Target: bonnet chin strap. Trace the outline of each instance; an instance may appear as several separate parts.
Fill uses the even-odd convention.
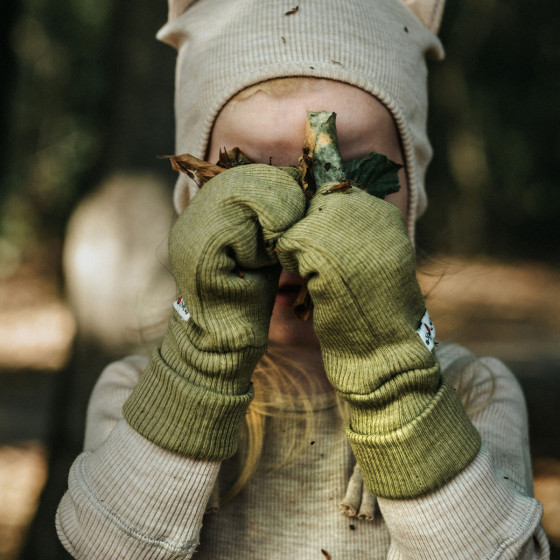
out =
[[[351,477],[348,483],[346,494],[340,506],[342,512],[349,517],[353,517],[369,521],[375,520],[377,499],[375,495],[364,485],[362,472],[360,466],[356,463]]]

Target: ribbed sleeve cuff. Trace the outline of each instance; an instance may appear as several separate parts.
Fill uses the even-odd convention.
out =
[[[232,456],[237,450],[240,426],[254,393],[252,384],[246,393],[238,395],[219,392],[197,384],[178,374],[166,364],[159,351],[156,350],[147,368],[142,375],[138,384],[123,407],[124,417],[131,427],[148,440],[165,449],[194,458],[217,460]]]
[[[380,507],[392,535],[392,543],[388,558],[398,560],[408,558],[438,560],[506,559],[550,559],[550,552],[547,540],[541,525],[542,506],[537,500],[519,492],[506,475],[495,469],[489,450],[483,445],[478,455],[469,466],[451,481],[433,493],[412,500],[379,500]]]
[[[365,484],[376,496],[397,499],[412,498],[439,488],[469,465],[478,453],[481,443],[479,434],[465,413],[453,389],[444,379],[433,399],[423,412],[412,421],[396,430],[386,433],[356,433],[349,424],[347,434],[355,456],[362,469]]]
[[[71,468],[68,481],[68,490],[60,503],[56,517],[57,532],[62,545],[75,557],[83,560],[123,558],[141,558],[145,560],[167,560],[171,558],[190,558],[198,544],[202,518],[220,467],[220,462],[201,461],[170,453],[154,445],[133,431],[125,422],[120,421],[107,440],[97,451],[80,454]]]

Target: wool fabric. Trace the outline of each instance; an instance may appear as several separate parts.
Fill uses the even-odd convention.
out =
[[[197,458],[222,459],[233,455],[237,448],[240,426],[253,395],[250,379],[256,364],[265,351],[280,269],[274,248],[275,240],[304,215],[305,197],[296,180],[282,169],[262,164],[255,164],[228,169],[207,183],[201,193],[178,219],[170,234],[169,247],[170,261],[185,307],[183,312],[175,308],[160,348],[154,350],[150,363],[123,408],[124,417],[137,432],[163,448]]]
[[[427,59],[442,59],[443,49],[436,35],[400,0],[357,0],[345,3],[342,10],[339,0],[309,0],[299,3],[297,10],[290,3],[273,0],[200,0],[193,3],[183,0],[171,3],[169,22],[158,32],[158,38],[178,49],[175,102],[176,126],[176,153],[189,153],[203,159],[206,153],[213,124],[219,112],[230,98],[242,90],[260,82],[281,77],[310,77],[332,79],[358,87],[370,93],[383,103],[392,114],[400,135],[408,181],[408,234],[413,239],[415,222],[425,209],[427,202],[424,185],[425,172],[432,153],[426,130],[427,110]],[[186,175],[180,175],[176,185],[174,200],[177,211],[181,212],[198,188]],[[427,18],[432,29],[437,27],[444,2],[432,0]]]
[[[462,471],[476,456],[480,447],[480,436],[468,418],[453,390],[444,380],[436,357],[417,332],[426,305],[415,275],[414,250],[407,236],[400,211],[393,205],[370,195],[358,188],[352,188],[346,193],[329,193],[330,183],[318,189],[311,201],[306,215],[278,240],[277,247],[280,262],[284,268],[308,279],[309,292],[314,305],[313,326],[319,340],[327,378],[349,407],[348,437],[366,485],[377,496],[396,499],[416,497],[440,487]]]
[[[540,521],[543,507],[532,496],[531,457],[526,443],[528,436],[527,414],[521,388],[512,373],[500,362],[491,358],[474,359],[463,347],[441,343],[436,350],[443,372],[456,387],[471,383],[474,391],[465,396],[476,409],[470,416],[485,443],[479,455],[464,471],[439,490],[412,500],[377,500],[374,522],[342,516],[338,507],[354,462],[336,405],[323,394],[310,395],[314,413],[314,433],[294,460],[279,467],[277,457],[288,446],[310,436],[298,417],[279,415],[267,418],[267,434],[259,467],[243,492],[217,512],[203,517],[215,479],[224,490],[236,474],[234,458],[221,463],[194,459],[162,449],[139,435],[121,418],[122,395],[131,393],[147,363],[147,357],[137,356],[109,365],[98,380],[89,405],[89,441],[83,454],[74,462],[69,477],[69,487],[57,511],[57,530],[64,547],[76,558],[91,560],[102,558],[140,558],[144,560],[173,560],[192,557],[200,560],[325,558],[324,549],[331,557],[376,560],[415,558],[467,560],[496,557],[541,560],[550,559],[550,550]],[[487,406],[476,406],[487,401],[490,386],[494,395]]]

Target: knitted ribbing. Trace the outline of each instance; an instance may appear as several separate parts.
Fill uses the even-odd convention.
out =
[[[286,5],[273,0],[199,0],[161,29],[158,38],[178,48],[175,101],[176,123],[176,151],[204,157],[213,124],[220,110],[237,92],[259,82],[279,77],[302,76],[332,79],[356,86],[378,98],[392,114],[399,132],[404,154],[409,185],[408,232],[413,239],[414,223],[425,207],[424,175],[432,154],[426,131],[427,107],[427,58],[442,58],[443,52],[439,41],[403,3],[393,0],[359,0],[341,3],[337,0],[306,0],[295,13],[288,15]],[[197,190],[185,175],[180,175],[176,188],[175,205],[180,211]],[[325,108],[309,107],[311,111]]]
[[[345,518],[338,510],[338,500],[344,493],[352,461],[334,409],[320,406],[314,421],[316,431],[297,460],[278,469],[278,455],[307,435],[295,417],[267,418],[267,432],[261,465],[243,492],[214,515],[206,516],[195,558],[217,560],[241,557],[245,560],[311,558],[322,558],[321,548],[334,558],[363,558],[381,560],[390,557],[470,560],[495,556],[549,558],[549,549],[540,521],[543,507],[531,497],[532,481],[525,403],[518,382],[503,364],[493,359],[474,360],[467,371],[452,366],[470,353],[458,346],[439,344],[437,353],[443,368],[452,367],[451,378],[462,385],[462,376],[473,376],[476,404],[487,400],[492,386],[492,400],[471,417],[486,444],[471,465],[438,491],[412,500],[378,500],[383,514],[373,522]],[[57,519],[58,536],[72,556],[86,560],[105,558],[140,558],[147,560],[171,560],[192,543],[194,549],[218,463],[194,460],[168,452],[147,441],[122,423],[96,452],[85,454],[75,461],[69,476],[69,489],[58,508]],[[139,358],[111,365],[105,370],[90,403],[91,419],[102,420],[89,427],[95,441],[104,441],[107,422],[115,424],[120,417],[118,401],[97,390],[100,384],[120,394],[131,391],[148,360]],[[228,488],[226,463],[219,474]]]
[[[270,319],[280,270],[273,248],[277,237],[303,216],[305,205],[304,194],[296,181],[285,171],[267,165],[249,165],[225,171],[206,184],[200,194],[178,219],[170,234],[170,260],[179,289],[190,315],[187,320],[174,310],[161,346],[152,355],[150,363],[123,409],[125,418],[136,431],[161,447],[193,457],[219,459],[232,455],[236,451],[240,424],[253,395],[250,377],[266,346]]]
[[[187,458],[155,446],[137,433],[121,419],[102,446],[113,453],[93,452],[83,453],[76,460],[69,474],[69,491],[64,495],[57,512],[56,524],[59,537],[73,558],[85,560],[94,559],[117,559],[168,560],[172,558],[189,558],[197,547],[204,509],[195,509],[200,502],[206,504],[220,464]]]
[[[444,383],[435,354],[429,351],[416,331],[424,311],[424,300],[415,276],[414,251],[407,237],[401,215],[396,207],[354,188],[347,193],[322,194],[330,185],[325,185],[313,198],[305,218],[292,227],[277,243],[282,266],[307,278],[310,294],[314,303],[314,328],[319,338],[326,372],[332,384],[349,406],[350,417],[347,432],[355,456],[362,469],[365,483],[376,496],[400,498],[417,496],[439,487],[466,467],[476,455],[480,446],[480,437],[468,419],[452,388]]]

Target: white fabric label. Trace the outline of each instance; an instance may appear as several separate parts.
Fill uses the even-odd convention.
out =
[[[173,303],[174,308],[183,319],[184,321],[188,321],[189,320],[191,316],[186,307],[183,299],[182,296],[178,296],[180,297]]]
[[[431,320],[427,310],[426,310],[421,320],[420,325],[417,330],[418,334],[429,350],[432,351],[435,345],[435,341],[436,333],[435,328]]]

